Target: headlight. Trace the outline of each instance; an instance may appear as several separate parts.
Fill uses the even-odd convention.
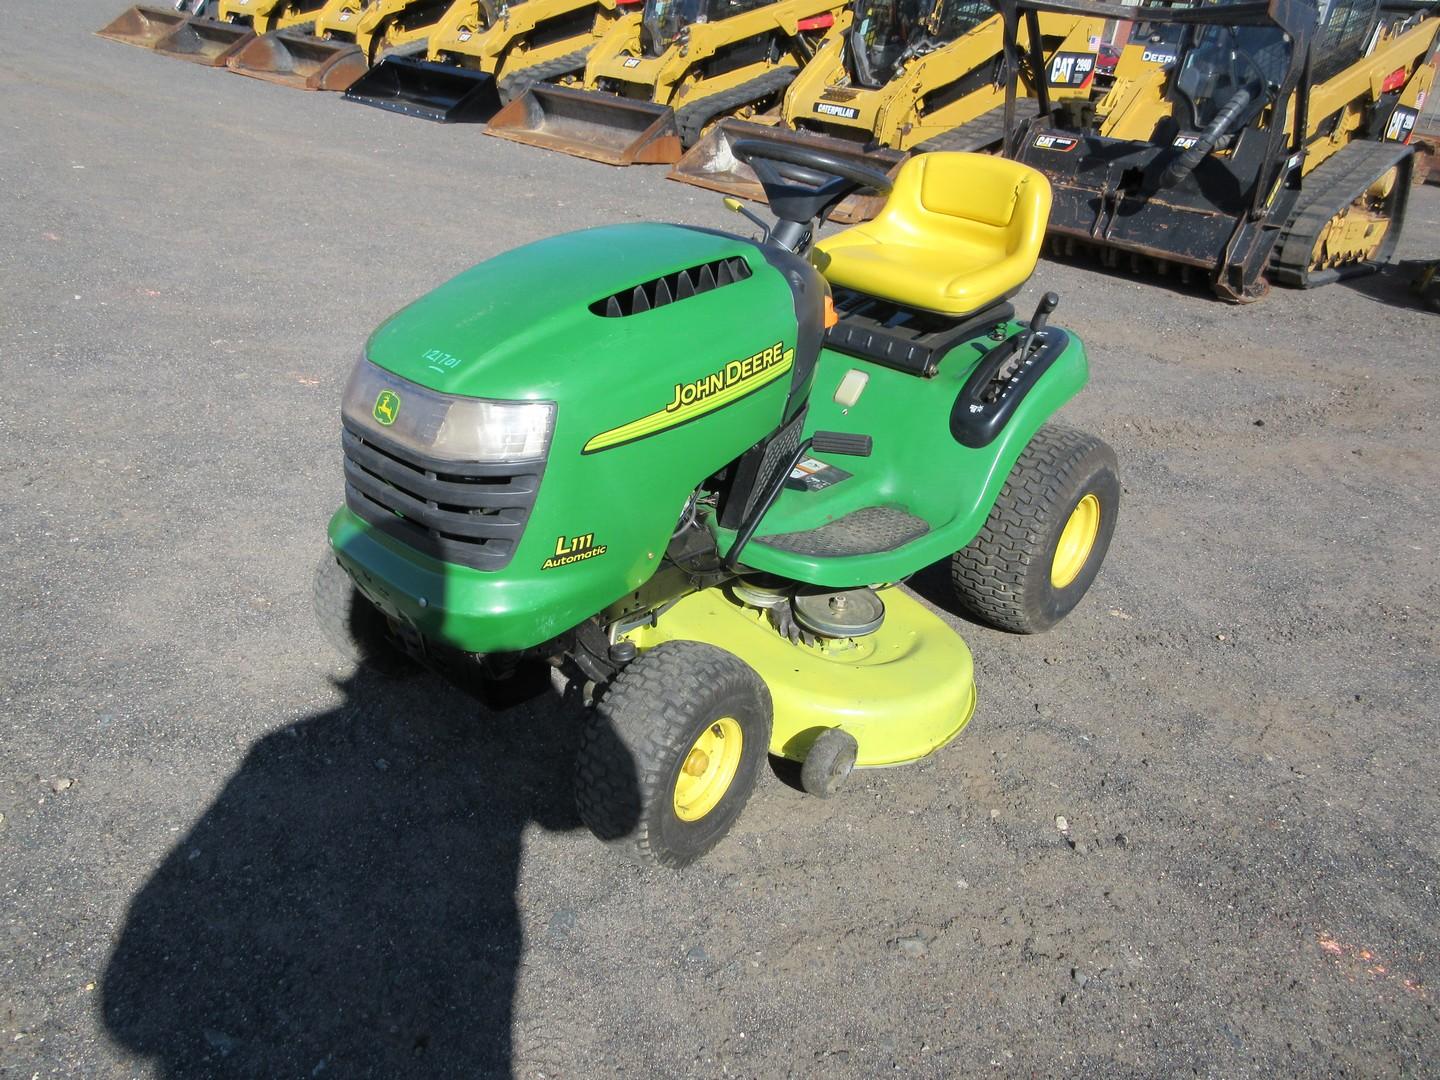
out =
[[[460,462],[506,462],[542,459],[546,454],[553,429],[555,406],[553,402],[505,402],[443,394],[405,380],[374,365],[362,356],[353,370],[344,394],[342,413],[351,425],[407,447],[421,456]]]

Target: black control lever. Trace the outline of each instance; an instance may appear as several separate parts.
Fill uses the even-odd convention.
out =
[[[1043,295],[1030,321],[1029,327],[1032,335],[1044,329],[1050,315],[1057,307],[1060,299],[1057,293],[1051,291]]]
[[[1059,304],[1059,295],[1052,291],[1044,294],[1038,304],[1015,352],[1012,362],[1016,367],[1025,360],[1034,344],[1037,337],[1044,329],[1050,315]],[[1014,373],[1007,372],[1006,377]]]

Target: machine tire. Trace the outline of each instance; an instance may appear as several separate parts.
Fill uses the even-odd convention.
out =
[[[729,831],[749,798],[768,754],[772,708],[768,689],[755,671],[733,654],[700,642],[678,641],[659,644],[631,663],[616,677],[591,714],[582,734],[576,764],[576,799],[581,818],[597,837],[637,862],[680,869],[707,853]],[[696,768],[695,754],[703,771],[684,783],[710,785],[705,776],[725,778],[716,802],[693,819],[681,818],[678,806],[687,763]],[[716,773],[711,773],[701,742],[716,738]],[[726,751],[724,739],[733,740],[739,731],[739,750]]]
[[[807,793],[822,799],[831,797],[841,788],[853,770],[858,753],[858,744],[853,736],[839,728],[832,728],[819,735],[803,759],[800,784]]]
[[[1121,493],[1114,450],[1097,437],[1052,423],[1041,428],[1018,458],[977,538],[951,559],[952,582],[962,613],[985,625],[1014,633],[1036,633],[1049,629],[1076,606],[1096,578],[1113,534]],[[1078,521],[1085,544],[1068,538],[1064,555],[1060,549],[1068,527]],[[1093,529],[1084,528],[1093,515]]]
[[[414,669],[414,662],[395,645],[390,637],[386,620],[380,611],[362,596],[328,547],[322,554],[314,573],[312,596],[313,609],[322,634],[335,651],[345,659],[385,675],[400,676]]]

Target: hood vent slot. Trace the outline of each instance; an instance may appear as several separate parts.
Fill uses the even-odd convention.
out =
[[[750,267],[742,257],[734,256],[671,273],[601,299],[589,306],[594,314],[611,318],[631,316],[731,284],[751,276]]]

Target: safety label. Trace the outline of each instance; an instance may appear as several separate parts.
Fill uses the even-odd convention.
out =
[[[851,474],[833,465],[808,457],[798,463],[788,477],[785,486],[793,490],[817,491],[822,490],[851,477]]]

